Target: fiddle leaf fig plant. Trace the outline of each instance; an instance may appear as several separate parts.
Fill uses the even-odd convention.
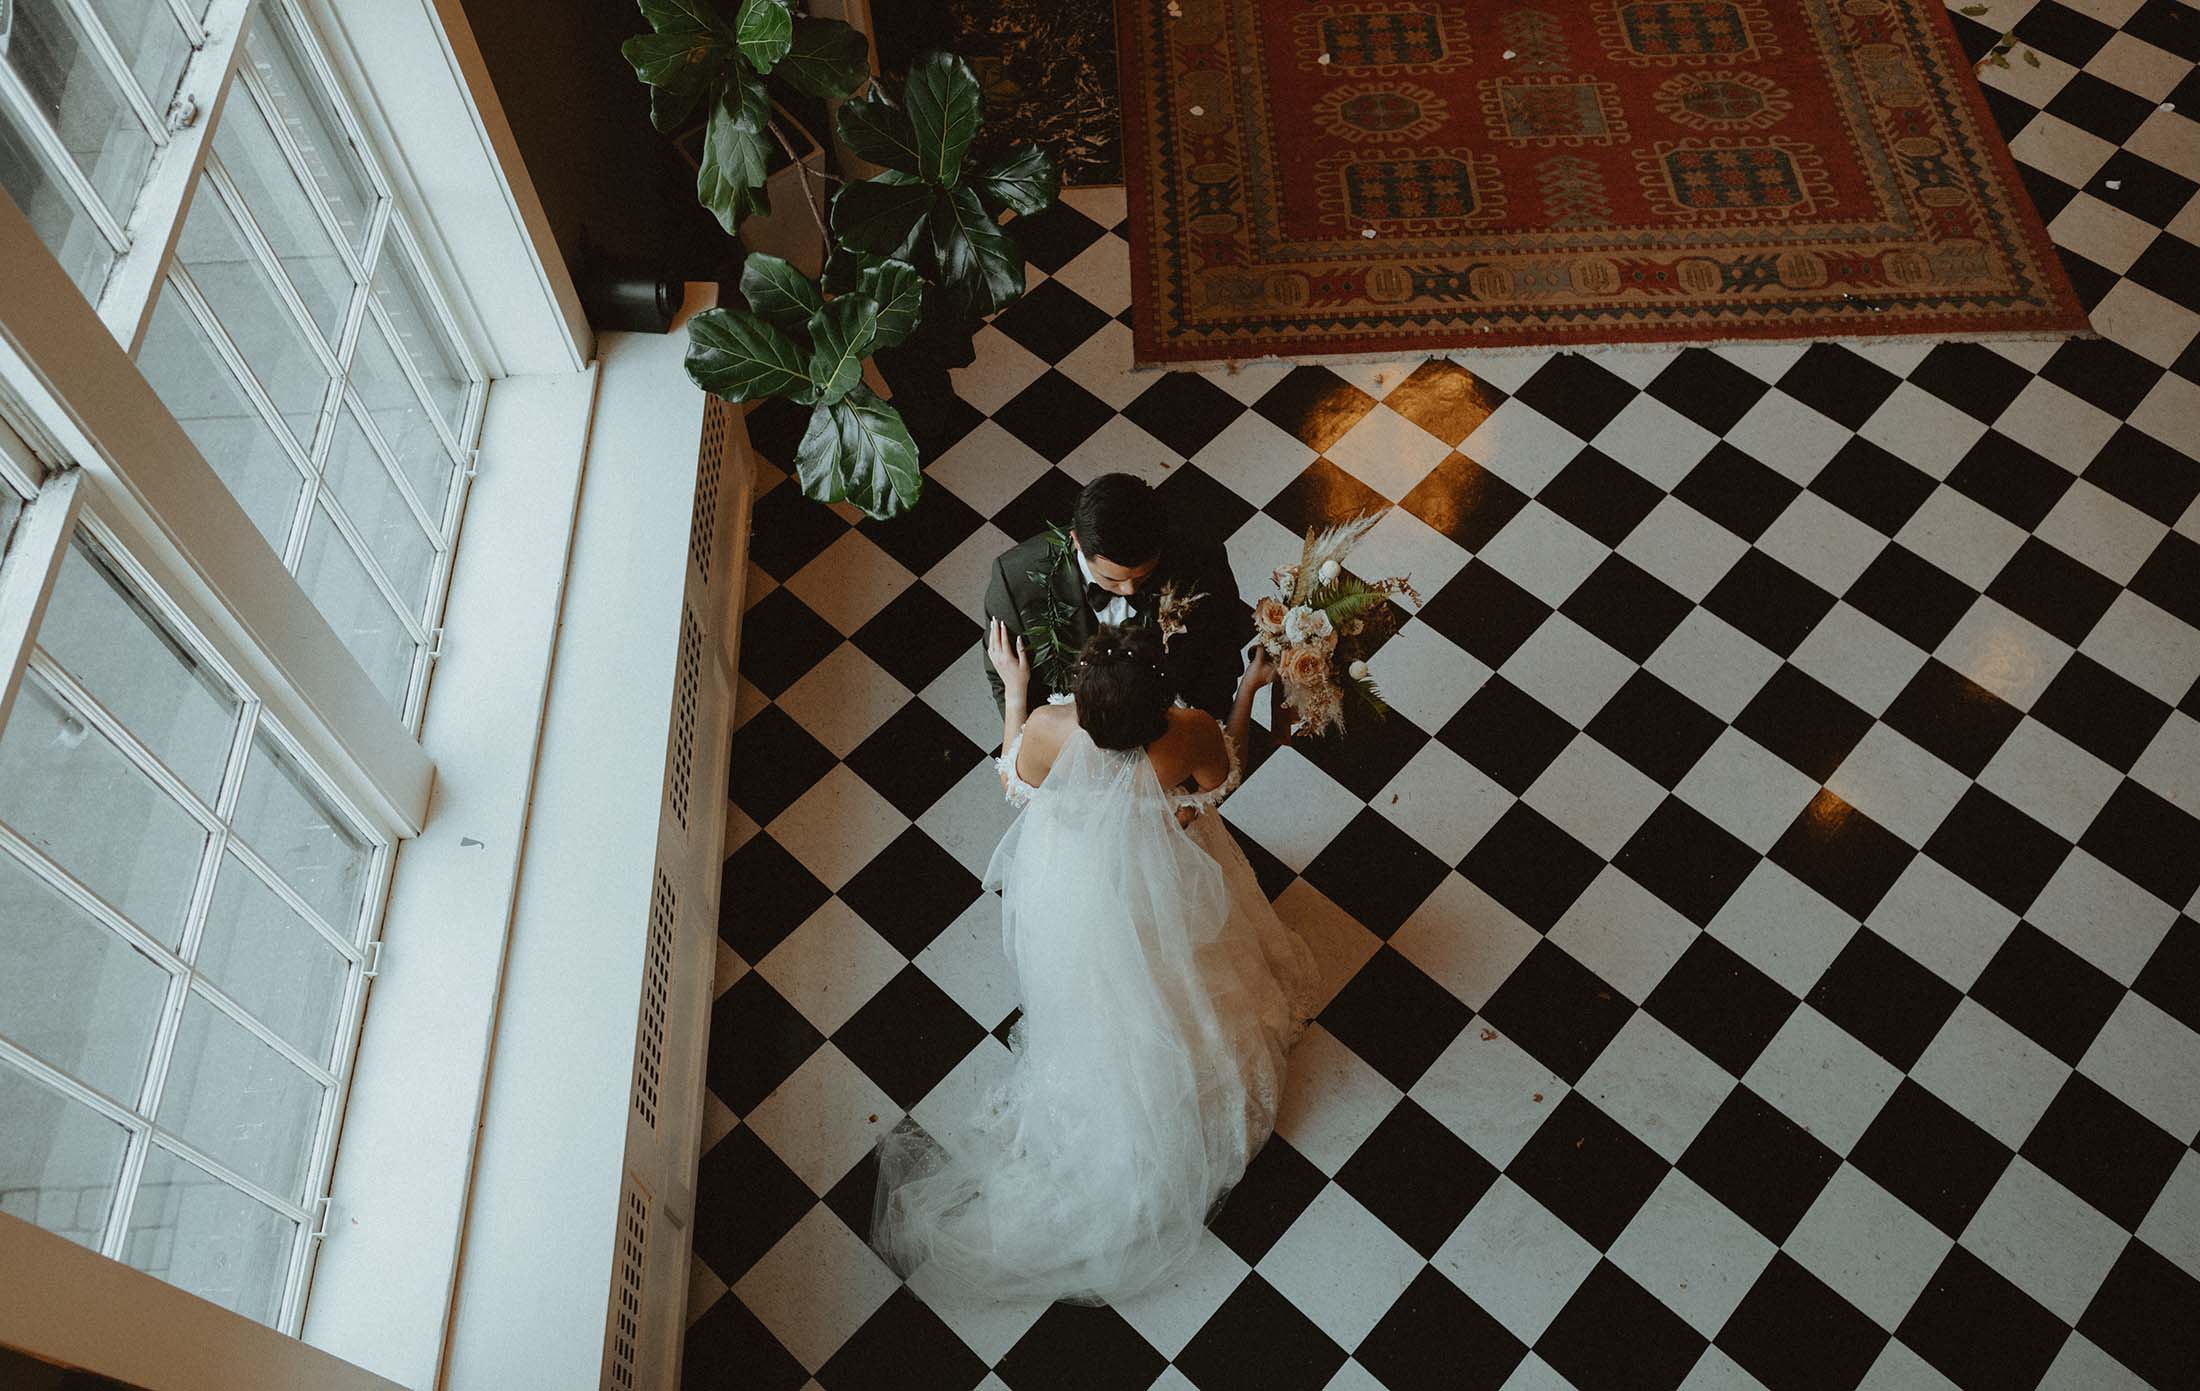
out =
[[[712,308],[691,320],[685,368],[699,387],[734,403],[779,396],[813,408],[795,459],[797,479],[805,495],[823,502],[849,501],[874,518],[889,518],[913,504],[922,486],[917,448],[898,412],[862,384],[863,361],[876,348],[898,344],[916,327],[921,281],[913,265],[889,259],[868,270],[859,288],[824,300],[815,285],[781,258],[753,252],[744,264],[739,284],[748,309]]]
[[[871,179],[845,185],[832,202],[832,227],[837,243],[855,258],[841,270],[844,276],[878,258],[906,259],[945,294],[961,317],[975,319],[997,311],[1021,295],[1025,281],[1024,257],[997,217],[1002,210],[1028,215],[1052,205],[1059,191],[1059,165],[1037,146],[1019,146],[978,169],[970,161],[982,123],[982,88],[968,64],[958,56],[936,51],[921,55],[910,67],[900,104],[892,102],[880,84],[840,107],[835,128],[849,151],[886,168]]]
[[[845,22],[795,15],[789,0],[741,0],[730,21],[712,0],[640,0],[640,10],[653,32],[628,39],[621,49],[640,81],[650,86],[652,124],[667,134],[678,132],[702,108],[708,121],[697,179],[698,198],[734,236],[743,217],[770,211],[764,185],[769,150],[777,135],[772,126],[772,100],[765,78],[773,76],[804,95],[836,99],[849,96],[869,81],[868,40]]]
[[[863,385],[864,362],[874,351],[903,344],[935,308],[941,311],[926,334],[959,333],[1013,301],[1025,287],[1025,260],[1001,218],[1043,211],[1057,198],[1060,169],[1046,152],[1028,144],[995,157],[981,157],[982,89],[967,62],[949,53],[929,52],[914,61],[897,102],[870,74],[868,39],[846,23],[799,14],[791,0],[638,0],[651,32],[630,38],[621,50],[651,94],[651,121],[668,135],[702,125],[696,195],[733,237],[748,216],[771,213],[766,186],[773,144],[796,158],[775,117],[790,120],[770,84],[840,104],[834,127],[847,151],[884,169],[863,181],[807,173],[801,189],[829,253],[816,282],[779,257],[752,252],[744,262],[738,286],[746,306],[709,309],[691,321],[687,371],[700,387],[734,403],[778,396],[812,408],[795,472],[805,495],[824,502],[849,501],[874,518],[890,517],[915,504],[922,482],[916,446],[898,411]],[[809,176],[841,181],[827,216],[810,192]]]

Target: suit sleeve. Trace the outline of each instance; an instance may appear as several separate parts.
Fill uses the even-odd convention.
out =
[[[985,612],[989,620],[997,619],[1006,624],[1012,634],[1022,635],[1024,624],[1011,596],[1001,560],[997,558],[992,566],[984,603]],[[986,664],[986,676],[997,706],[1005,711],[1005,690],[1002,678],[988,660]]]
[[[1218,546],[1200,557],[1195,587],[1210,597],[1194,611],[1186,635],[1193,643],[1183,681],[1186,701],[1225,720],[1234,702],[1242,670],[1241,651],[1252,635],[1251,613],[1240,598],[1225,550]]]

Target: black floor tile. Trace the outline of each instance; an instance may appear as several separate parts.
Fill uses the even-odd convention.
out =
[[[1971,588],[1900,545],[1889,545],[1874,559],[1843,596],[1848,603],[1926,651],[1933,651],[1968,611],[1978,596]]]
[[[2025,913],[2069,853],[2070,845],[2034,819],[1982,787],[1974,784],[1949,812],[1923,848],[1927,854],[2016,913]]]
[[[986,755],[923,701],[910,700],[850,754],[846,765],[910,819],[918,818]]]
[[[999,330],[1049,364],[1058,364],[1108,321],[1108,316],[1061,282],[1050,278],[1042,281],[993,317],[992,323]]]
[[[1593,718],[1586,732],[1668,789],[1677,785],[1724,729],[1724,723],[1644,669],[1636,671]]]
[[[1809,347],[1778,381],[1778,388],[1852,430],[1862,427],[1900,383],[1900,378],[1849,349],[1831,343],[1816,343]]]
[[[1500,667],[1548,618],[1552,610],[1526,590],[1481,560],[1474,560],[1426,602],[1418,614],[1420,620],[1494,670]]]
[[[2072,1066],[2076,1066],[2124,996],[2123,986],[2076,953],[2026,922],[2019,922],[1968,992],[1971,998],[2018,1028]]]
[[[1061,372],[1050,369],[992,415],[993,421],[1051,462],[1059,464],[1115,414],[1107,405]]]
[[[902,1108],[913,1108],[984,1036],[986,1031],[917,967],[904,968],[836,1032],[832,1042]]]
[[[1780,1391],[1854,1391],[1883,1349],[1888,1333],[1783,1251],[1777,1253],[1717,1334],[1717,1346],[1765,1386]]]
[[[768,705],[758,711],[733,734],[727,794],[742,811],[760,825],[768,824],[832,769],[839,760],[777,705]]]
[[[2114,582],[2035,537],[2028,537],[1986,590],[1987,595],[2073,647],[2079,645],[2112,604],[2121,589]]]
[[[1303,365],[1294,368],[1255,403],[1254,410],[1319,453],[1327,450],[1373,407],[1375,399],[1323,366]]]
[[[1446,745],[1517,795],[1524,793],[1574,738],[1576,731],[1562,719],[1499,675],[1489,677],[1438,735]]]
[[[2027,531],[2038,526],[2075,480],[2069,472],[2001,433],[1990,430],[1979,438],[1946,477],[1948,485]]]
[[[1538,493],[1537,500],[1607,546],[1617,547],[1665,495],[1658,487],[1595,448],[1587,446]]]
[[[1913,1066],[1959,1003],[1960,992],[1869,928],[1857,931],[1809,993],[1808,1002],[1822,1014],[1904,1071]]]
[[[1409,1097],[1400,1100],[1360,1145],[1336,1175],[1336,1182],[1424,1257],[1431,1259],[1496,1179],[1499,1171]]]
[[[1346,1352],[1257,1273],[1249,1274],[1176,1357],[1174,1366],[1203,1391],[1231,1391],[1256,1387],[1278,1391],[1321,1391],[1346,1360]]]
[[[1758,857],[1753,850],[1677,796],[1668,796],[1626,843],[1611,863],[1699,926],[1707,925],[1754,867]]]
[[[1888,725],[1945,762],[1974,778],[1978,776],[2023,718],[2023,713],[1935,658],[1925,662],[1881,717]]]
[[[1602,869],[1603,860],[1523,802],[1513,804],[1470,851],[1458,869],[1466,878],[1537,930],[1547,932]]]
[[[1538,1356],[1582,1391],[1674,1391],[1700,1358],[1707,1341],[1675,1313],[1608,1261],[1601,1261],[1534,1345]]]
[[[2132,1241],[2115,1264],[2078,1323],[2078,1331],[2158,1388],[2190,1383],[2193,1368],[2200,1365],[2200,1321],[2189,1317],[2189,1311],[2200,1306],[2200,1281],[2140,1241]]]
[[[1732,445],[1722,441],[1713,447],[1674,490],[1674,495],[1744,539],[1754,543],[1800,493],[1798,485]]]
[[[1296,535],[1304,536],[1307,531],[1323,529],[1381,509],[1388,504],[1382,496],[1327,458],[1317,458],[1268,502],[1263,510]]]
[[[1128,1391],[1149,1386],[1167,1365],[1167,1360],[1112,1308],[1059,1303],[1050,1306],[996,1366],[997,1375],[1014,1391]]]
[[[728,1295],[722,1297],[685,1330],[681,1385],[684,1391],[714,1391],[722,1385],[726,1368],[740,1367],[744,1385],[759,1391],[799,1391],[810,1381],[809,1372],[738,1298]]]
[[[1849,1154],[1849,1162],[1950,1237],[1959,1237],[2014,1157],[2009,1150],[1977,1125],[1913,1081],[1904,1078]]]
[[[1124,409],[1124,415],[1187,460],[1199,452],[1247,409],[1235,398],[1196,373],[1167,372]]]
[[[1827,782],[1874,724],[1871,716],[1796,667],[1783,663],[1736,718],[1734,727],[1819,782]]]
[[[1953,1247],[1896,1329],[1899,1339],[1966,1391],[1991,1391],[1995,1388],[2039,1385],[2069,1334],[2068,1326],[1963,1246]]]
[[[1939,486],[1932,477],[1860,436],[1853,436],[1811,481],[1810,489],[1889,537],[1897,533]]]
[[[2121,783],[2081,838],[2080,845],[2091,854],[2172,906],[2184,906],[2200,888],[2200,821],[2142,784],[2127,779]]]
[[[1448,455],[1401,500],[1400,505],[1432,528],[1471,552],[1485,545],[1530,501],[1527,495],[1496,474],[1456,452]]]
[[[737,1281],[812,1209],[817,1199],[805,1183],[747,1126],[736,1126],[701,1156],[697,1172],[696,1213],[692,1234],[693,1253],[727,1284]]]
[[[1487,1002],[1481,1017],[1570,1084],[1578,1081],[1633,1014],[1635,1007],[1621,994],[1562,949],[1546,941],[1534,947]]]
[[[912,692],[920,692],[958,660],[984,641],[984,630],[928,585],[921,582],[909,586],[852,636],[857,647]],[[772,769],[771,777],[792,781],[784,771]],[[735,766],[738,775],[740,764],[737,756]]]
[[[746,1114],[773,1092],[823,1044],[825,1038],[758,973],[752,970],[735,981],[713,1004],[706,1075],[709,1090],[738,1117]]]
[[[1769,388],[1769,384],[1707,349],[1692,347],[1682,350],[1649,385],[1647,393],[1713,433],[1722,435],[1734,428]]]
[[[1683,1154],[1678,1168],[1773,1243],[1784,1242],[1840,1167],[1840,1156],[1746,1086],[1738,1086],[1729,1094]]]
[[[1648,1013],[1736,1077],[1744,1075],[1799,1005],[1795,996],[1715,938],[1700,934],[1671,966],[1644,1003]]]
[[[1586,356],[1563,352],[1550,357],[1513,395],[1586,442],[1598,434],[1638,394],[1633,386]]]
[[[1370,958],[1319,1015],[1319,1023],[1401,1090],[1409,1090],[1433,1061],[1447,1049],[1472,1018],[1472,1010],[1399,953],[1385,945]]]
[[[929,1308],[905,1286],[894,1291],[883,1304],[818,1371],[817,1381],[829,1391],[969,1391],[986,1377],[988,1366]]]
[[[722,868],[718,931],[722,940],[751,965],[759,961],[832,897],[829,890],[767,832],[758,832],[726,859]]]
[[[1527,1346],[1431,1266],[1419,1274],[1355,1351],[1354,1359],[1391,1391],[1501,1391],[1527,1352]]]
[[[1322,1191],[1328,1181],[1321,1170],[1297,1152],[1281,1136],[1270,1136],[1248,1165],[1244,1175],[1209,1222],[1210,1230],[1249,1265],[1256,1265]]]
[[[1733,566],[1704,599],[1703,607],[1783,657],[1791,655],[1832,607],[1835,597],[1754,547]]]
[[[1773,846],[1768,858],[1829,901],[1860,920],[1868,917],[1917,853],[1896,835],[1822,787]]]
[[[1305,879],[1362,925],[1385,939],[1408,919],[1447,876],[1452,868],[1373,809],[1364,809],[1306,866]]]
[[[1505,392],[1459,365],[1442,359],[1431,359],[1415,369],[1384,397],[1384,404],[1455,449],[1507,399]]]
[[[853,876],[839,891],[842,900],[906,957],[914,958],[976,901],[982,891],[978,879],[916,826],[911,826]]]
[[[1655,1152],[1577,1092],[1568,1092],[1505,1169],[1505,1175],[1602,1252],[1618,1239],[1670,1168]]]

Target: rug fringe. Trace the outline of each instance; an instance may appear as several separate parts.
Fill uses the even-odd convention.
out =
[[[1627,341],[1578,344],[1513,344],[1484,348],[1453,347],[1420,351],[1290,355],[1155,362],[1133,361],[1130,370],[1141,375],[1176,371],[1240,370],[1247,367],[1315,365],[1336,366],[1420,361],[1441,359],[1468,365],[1477,360],[1571,352],[1586,356],[1631,352],[1674,351],[1690,348],[1809,346],[1820,343],[1863,349],[1876,344],[2046,342],[2100,338],[2099,332],[2089,327],[2081,331],[2022,330],[1963,333],[1926,332],[1782,337],[1742,336],[1674,341]]]

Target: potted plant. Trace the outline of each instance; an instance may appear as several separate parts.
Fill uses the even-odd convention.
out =
[[[875,350],[903,342],[927,315],[966,331],[1022,294],[1025,262],[1002,215],[1040,212],[1057,197],[1060,173],[1046,152],[1024,145],[984,161],[971,154],[983,123],[979,82],[963,59],[935,51],[915,60],[898,99],[872,78],[866,37],[843,21],[794,14],[789,0],[742,0],[730,21],[712,0],[639,0],[652,31],[629,40],[622,51],[651,91],[652,121],[673,134],[704,112],[697,163],[697,196],[738,240],[751,217],[772,212],[770,154],[783,149],[826,252],[820,275],[804,275],[793,258],[751,250],[739,283],[748,307],[710,309],[691,322],[688,370],[699,385],[733,403],[779,395],[813,407],[795,469],[804,494],[823,502],[849,501],[873,517],[890,517],[914,505],[923,484],[915,445],[896,409],[861,385],[863,361]],[[845,180],[822,207],[787,126],[800,127],[771,89],[781,84],[800,95],[836,104],[835,129],[841,144],[880,169],[868,179]],[[808,148],[822,143],[801,129]]]

